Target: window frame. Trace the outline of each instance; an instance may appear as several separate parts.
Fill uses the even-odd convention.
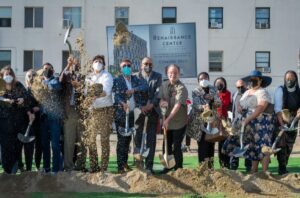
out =
[[[37,70],[35,69],[40,69],[43,63],[43,57],[44,55],[43,50],[23,50],[23,72],[25,72],[29,70],[30,69]],[[32,54],[31,60],[32,64],[30,68],[26,68],[25,65],[25,52],[31,52]],[[35,52],[39,52],[37,51],[42,52],[42,56],[41,59],[42,59],[40,67],[35,67]]]
[[[4,66],[8,65],[11,65],[12,61],[12,50],[8,49],[0,49],[0,53],[3,52],[9,52],[10,54],[10,59],[9,64],[4,64],[2,67],[0,64],[0,68],[1,70]],[[1,61],[0,60],[0,62],[1,62]]]
[[[64,6],[66,7],[62,7],[62,18],[63,20],[62,27],[65,29],[69,28],[70,22],[70,21],[72,21],[73,27],[75,29],[80,29],[82,26],[82,7],[80,6]],[[78,27],[74,25],[75,23],[73,21],[73,11],[71,11],[71,19],[72,20],[69,19],[65,19],[64,16],[66,14],[64,14],[65,9],[73,9],[75,8],[80,8],[80,26]],[[67,21],[69,21],[68,24],[68,26],[65,26],[65,21],[69,20]]]
[[[66,67],[67,63],[67,59],[64,59],[64,53],[69,54],[69,51],[67,50],[62,50],[62,70]],[[81,62],[80,55],[80,51],[78,50],[73,50],[73,54],[74,58],[80,59],[79,60],[79,62]],[[68,58],[67,55],[66,58]]]
[[[224,27],[224,8],[222,7],[209,7],[208,10],[208,28],[211,29],[223,29]],[[221,9],[222,13],[222,17],[221,18],[217,17],[213,17],[213,19],[210,15],[210,11],[214,9]],[[219,20],[217,19],[221,19],[221,27],[212,27],[211,25],[211,21],[212,19]]]
[[[270,13],[271,11],[270,7],[256,7],[255,10],[255,28],[258,29],[269,29],[271,28],[271,24],[270,24],[271,22],[271,18],[269,17],[271,17]],[[259,10],[260,9],[268,9],[268,18],[258,18],[257,15],[257,10]],[[259,27],[259,25],[257,24],[264,24],[266,23],[257,23],[259,22],[257,21],[262,19],[267,19],[268,21],[267,25],[269,26],[265,27]]]
[[[9,20],[10,24],[9,26],[0,26],[0,28],[11,28],[12,26],[12,14],[13,10],[11,6],[0,6],[0,8],[7,8],[11,10],[10,13],[10,18],[4,18],[0,17],[0,20],[5,19],[10,19],[10,22]]]
[[[43,28],[44,20],[44,7],[24,7],[24,28]],[[33,9],[33,10],[32,25],[33,23],[32,27],[26,27],[26,9]],[[37,27],[35,22],[36,10],[37,8],[41,8],[42,10],[42,25],[41,27]]]
[[[224,56],[224,51],[222,50],[209,50],[208,53],[208,71],[211,72],[223,72],[223,68]],[[221,53],[221,62],[217,61],[210,61],[210,53],[213,52],[217,52]],[[210,63],[221,63],[221,67],[220,70],[212,70],[210,66]]]
[[[114,20],[115,18],[114,22],[116,26],[117,24],[118,21],[116,20],[120,20],[126,25],[129,25],[130,8],[125,6],[116,6],[118,7],[114,7]],[[127,15],[129,16],[125,17],[117,17],[117,9],[118,9],[121,8],[126,8],[127,10]],[[125,22],[121,19],[127,19],[127,23],[124,23]]]
[[[177,7],[162,7],[162,24],[175,23],[177,23]],[[168,17],[164,17],[164,9],[174,9],[175,11],[175,18]],[[163,21],[166,19],[170,20],[171,19],[175,19],[175,22],[167,22]]]
[[[264,73],[270,73],[271,71],[271,52],[269,51],[255,51],[255,69],[260,71]],[[258,62],[257,59],[257,54],[259,53],[263,53],[268,54],[268,62]],[[260,63],[268,63],[268,66],[266,67],[262,67],[256,66]],[[265,68],[270,68],[268,69],[263,69]]]

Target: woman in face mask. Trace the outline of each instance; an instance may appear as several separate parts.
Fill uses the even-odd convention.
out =
[[[273,108],[269,108],[272,100],[270,94],[264,88],[271,84],[272,78],[267,76],[263,76],[261,72],[254,70],[246,77],[242,79],[250,85],[250,89],[245,92],[240,100],[240,104],[242,109],[247,111],[246,116],[242,122],[245,127],[245,145],[249,144],[249,148],[245,154],[245,158],[252,161],[252,165],[251,172],[258,172],[258,165],[261,161],[263,171],[267,171],[270,159],[270,155],[262,153],[262,147],[266,146],[270,147],[272,142],[271,141],[272,134],[274,129],[274,117]]]
[[[28,96],[26,90],[22,84],[17,81],[13,70],[8,65],[2,69],[0,73],[0,77],[6,82],[4,93],[1,97],[0,106],[0,141],[2,149],[2,160],[4,171],[7,173],[12,174],[16,173],[18,166],[18,159],[20,151],[21,145],[17,137],[17,133],[25,133],[26,128],[28,123],[28,115],[30,119],[34,119],[34,115],[30,111],[28,103]]]
[[[212,110],[215,117],[216,115],[216,108],[220,106],[221,102],[219,96],[217,95],[217,91],[214,86],[211,85],[209,81],[209,74],[205,72],[199,73],[197,78],[198,82],[198,86],[192,91],[192,98],[193,100],[191,114],[190,112],[188,125],[186,130],[188,135],[196,140],[198,144],[198,156],[199,164],[207,160],[211,169],[213,166],[214,147],[215,143],[208,142],[205,140],[206,130],[207,125],[202,118],[201,114],[206,110]]]
[[[300,118],[300,92],[297,74],[295,71],[290,70],[285,73],[284,78],[284,84],[278,87],[275,92],[274,101],[275,105],[274,109],[277,117],[276,130],[278,134],[282,127],[291,127],[292,120],[296,117]],[[288,160],[293,148],[296,139],[297,133],[297,129],[293,130],[283,134],[280,141],[278,145],[281,149],[277,154],[277,158],[279,166],[278,168],[278,172],[280,175],[288,173],[287,168]],[[283,119],[289,116],[284,116],[282,110],[284,109],[288,109],[290,115],[290,119]],[[298,120],[294,126],[298,126]]]
[[[222,77],[218,77],[214,82],[214,86],[217,88],[218,92],[217,92],[219,97],[221,101],[221,106],[217,109],[218,115],[219,120],[224,119],[222,120],[227,120],[228,116],[228,113],[227,113],[229,109],[231,101],[231,94],[227,89],[227,84],[226,80]],[[219,155],[219,162],[221,167],[224,167],[229,168],[229,164],[230,160],[229,156],[222,153],[221,150],[225,140],[221,141],[220,141],[218,145]],[[220,130],[224,130],[222,129],[220,128]]]

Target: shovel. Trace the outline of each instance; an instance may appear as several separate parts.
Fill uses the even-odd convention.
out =
[[[70,34],[73,27],[73,24],[71,23],[68,28],[65,34],[64,39],[64,44],[67,44],[69,49],[69,55],[73,54],[72,53],[72,49],[71,44],[68,39],[69,36],[70,38]]]
[[[145,116],[145,118],[143,130],[141,143],[141,147],[139,153],[135,154],[135,158],[140,161],[148,156],[150,149],[151,148],[147,148],[146,142],[147,138],[147,133],[146,129],[147,131],[148,116]]]
[[[163,130],[164,132],[164,141],[165,153],[163,154],[159,154],[159,158],[161,163],[165,168],[169,169],[173,168],[176,164],[175,160],[174,155],[168,155],[168,151],[167,136],[167,130],[164,126]],[[164,112],[162,109],[163,117],[163,122],[165,119],[165,114],[166,110],[164,108]]]
[[[119,127],[118,133],[119,131],[120,135],[125,136],[133,136],[131,135],[135,133],[135,127],[133,127],[129,128],[129,103],[130,103],[128,99],[127,103],[128,107],[126,110],[126,117],[125,124],[125,128],[121,127]]]
[[[35,136],[29,136],[29,134],[32,124],[34,120],[35,119],[31,120],[30,120],[26,130],[25,135],[21,134],[23,133],[18,133],[17,137],[18,137],[19,140],[23,143],[27,143],[32,142],[35,138]]]
[[[267,154],[274,154],[280,151],[281,149],[282,148],[277,148],[276,150],[276,145],[280,139],[282,135],[285,131],[283,130],[281,130],[277,136],[273,144],[272,143],[272,147],[264,146],[262,148],[262,153]]]
[[[244,147],[243,143],[243,139],[244,131],[245,127],[243,123],[240,133],[240,147],[236,147],[233,151],[233,153],[232,153],[234,157],[243,157],[244,153],[246,152],[249,147],[249,144]]]

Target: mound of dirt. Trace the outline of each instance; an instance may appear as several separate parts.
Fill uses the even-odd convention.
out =
[[[166,195],[179,195],[185,193],[197,194],[216,193],[220,192],[232,197],[257,197],[261,196],[276,197],[293,197],[296,193],[300,193],[300,178],[299,174],[290,174],[283,177],[273,176],[270,174],[260,173],[249,175],[244,175],[239,172],[227,170],[203,170],[203,166],[197,169],[179,169],[164,175],[156,176],[148,175],[144,172],[139,170],[134,170],[128,173],[120,175],[121,174],[103,173],[87,174],[76,172],[63,172],[53,176],[47,176],[34,172],[23,173],[20,175],[8,175],[4,174],[0,175],[0,192],[5,193],[14,192],[12,193],[45,192],[119,192],[140,193]]]

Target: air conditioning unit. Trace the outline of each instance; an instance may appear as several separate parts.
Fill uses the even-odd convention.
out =
[[[257,23],[256,26],[256,28],[261,29],[265,29],[269,28],[269,24],[267,23]]]
[[[220,28],[221,24],[217,22],[211,22],[211,26],[209,27],[214,28]]]
[[[269,67],[262,67],[264,68],[260,68],[261,72],[266,73],[270,73],[271,72],[271,68]]]
[[[62,23],[63,22],[62,24],[63,28],[68,28],[70,26],[71,22],[71,20],[69,19],[63,19]]]

